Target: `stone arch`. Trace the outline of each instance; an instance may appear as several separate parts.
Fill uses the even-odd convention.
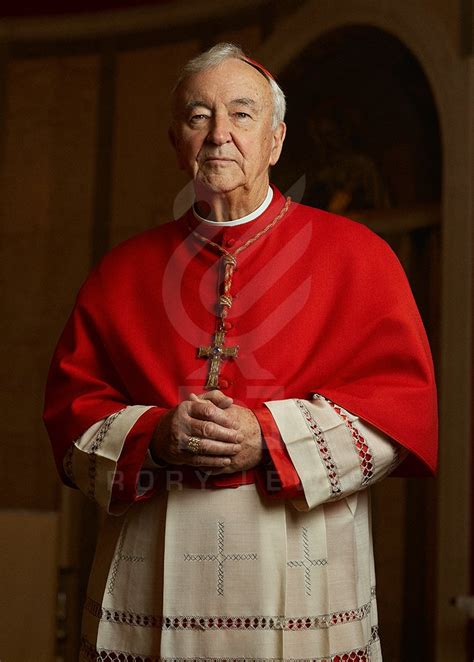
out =
[[[378,0],[340,0],[336,3],[318,0],[309,0],[295,12],[280,22],[259,49],[257,56],[273,72],[278,75],[313,42],[329,32],[346,27],[360,25],[376,28],[397,38],[417,59],[431,87],[439,118],[442,149],[443,172],[441,197],[442,241],[441,333],[439,386],[440,396],[440,463],[438,493],[436,598],[437,602],[436,659],[463,659],[466,653],[464,648],[466,619],[449,605],[453,595],[463,595],[469,592],[469,565],[470,543],[468,526],[470,483],[468,476],[471,414],[470,410],[471,380],[470,370],[472,317],[471,304],[471,254],[472,220],[466,212],[470,207],[469,196],[470,191],[469,148],[466,137],[469,133],[468,80],[468,63],[457,53],[443,25],[433,13],[408,0],[392,3],[382,3]],[[446,572],[447,567],[456,568],[456,573]]]

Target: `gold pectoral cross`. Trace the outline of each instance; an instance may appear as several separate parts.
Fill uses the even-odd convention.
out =
[[[213,345],[205,347],[198,347],[198,358],[209,358],[211,359],[207,382],[205,386],[206,389],[215,389],[219,388],[219,380],[221,364],[222,360],[228,358],[237,357],[239,346],[227,347],[224,346],[225,338],[225,330],[221,330],[216,332]]]

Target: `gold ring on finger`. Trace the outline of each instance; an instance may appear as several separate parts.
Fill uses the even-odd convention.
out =
[[[187,442],[186,451],[195,455],[196,455],[200,454],[201,450],[201,441],[200,437],[190,436]]]

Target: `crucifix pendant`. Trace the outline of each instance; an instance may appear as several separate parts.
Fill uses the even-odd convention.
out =
[[[227,347],[224,346],[225,338],[225,330],[220,330],[215,333],[214,344],[210,346],[200,347],[198,349],[198,358],[210,358],[210,365],[208,377],[205,387],[207,390],[220,388],[219,383],[220,370],[222,361],[227,358],[237,357],[239,346]]]

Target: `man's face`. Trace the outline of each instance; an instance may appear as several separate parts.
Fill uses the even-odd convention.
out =
[[[272,96],[269,84],[265,77],[248,64],[237,59],[228,59],[216,67],[205,70],[184,80],[176,92],[174,110],[174,122],[170,134],[178,156],[179,165],[194,179],[196,189],[202,187],[215,193],[226,193],[241,187],[247,192],[262,187],[267,182],[269,166],[274,165],[278,160],[285,134],[285,126],[282,122],[276,129],[272,129]]]

